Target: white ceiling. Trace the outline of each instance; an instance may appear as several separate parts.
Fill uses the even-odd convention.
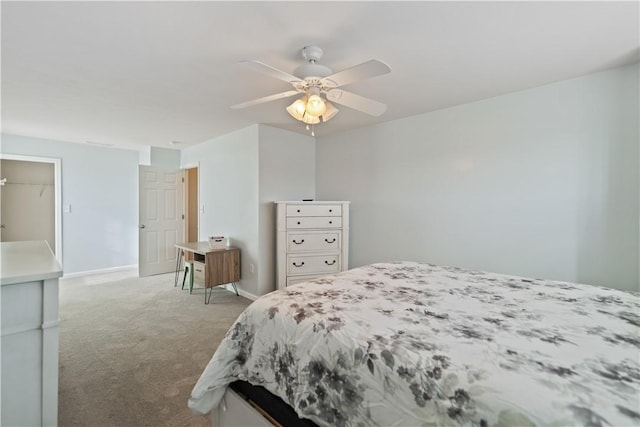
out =
[[[392,73],[349,85],[345,89],[388,104],[388,111],[377,119],[345,107],[330,122],[315,127],[317,136],[410,116],[540,85],[639,61],[639,2],[619,2],[237,2],[1,2],[2,132],[82,143],[89,141],[128,148],[144,145],[171,147],[170,141],[180,141],[180,149],[258,122],[307,134],[304,126],[286,114],[285,107],[295,98],[280,100],[241,110],[231,110],[230,105],[290,89],[287,83],[240,67],[238,61],[252,58],[289,72],[304,62],[299,52],[304,45],[317,44],[325,50],[321,63],[338,71],[371,59],[380,59],[391,66]]]

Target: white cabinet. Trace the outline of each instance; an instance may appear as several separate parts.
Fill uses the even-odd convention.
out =
[[[276,205],[277,213],[277,288],[280,289],[303,281],[330,274],[334,274],[348,269],[349,211],[349,202],[343,201],[315,201],[311,202],[289,201],[277,201]]]
[[[0,242],[1,267],[0,271],[1,335],[1,407],[0,426],[57,426],[58,392],[58,278],[62,276],[62,271],[46,241]]]

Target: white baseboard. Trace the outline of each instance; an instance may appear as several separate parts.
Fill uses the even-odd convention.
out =
[[[71,278],[90,275],[98,274],[102,274],[121,271],[137,269],[139,265],[135,265],[121,266],[95,270],[91,270],[79,272],[69,273],[63,273],[63,278]]]
[[[251,300],[254,301],[260,297],[253,294],[238,288],[238,291],[239,295]],[[231,284],[227,284],[223,286],[228,290],[232,292],[234,292],[233,286]]]
[[[240,289],[239,288],[238,292],[240,295],[253,301],[254,301],[260,297],[253,294]]]
[[[131,270],[137,270],[138,265],[130,265],[126,266],[123,266],[94,270],[64,274],[62,278],[73,278],[83,276],[87,276],[97,274],[102,274],[122,271]],[[242,296],[253,301],[254,301],[260,297],[258,296],[238,288],[238,293]],[[223,286],[229,291],[234,292],[233,286],[231,284],[227,284]]]

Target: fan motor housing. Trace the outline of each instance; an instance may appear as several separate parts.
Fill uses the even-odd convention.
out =
[[[321,78],[326,77],[333,74],[333,70],[316,62],[323,56],[323,51],[319,46],[311,45],[303,48],[301,53],[304,59],[307,60],[307,63],[296,68],[293,73],[295,76],[305,80],[312,77]]]
[[[297,77],[304,79],[308,77],[317,77],[321,78],[326,77],[334,73],[330,68],[323,65],[315,63],[309,63],[300,66],[295,69],[293,74]]]

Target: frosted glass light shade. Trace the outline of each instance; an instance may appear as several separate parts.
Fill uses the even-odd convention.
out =
[[[304,123],[309,124],[316,124],[320,123],[320,119],[318,116],[314,116],[307,113],[303,116],[302,120]]]
[[[339,110],[330,103],[327,101],[325,101],[326,110],[325,111],[322,115],[322,122],[326,122],[336,115],[339,111]]]
[[[287,112],[293,117],[298,120],[302,121],[305,112],[307,101],[307,97],[303,96],[294,102],[286,108]]]
[[[308,99],[306,109],[306,114],[313,116],[318,117],[324,113],[326,109],[325,103],[320,96],[316,95],[311,95]]]

